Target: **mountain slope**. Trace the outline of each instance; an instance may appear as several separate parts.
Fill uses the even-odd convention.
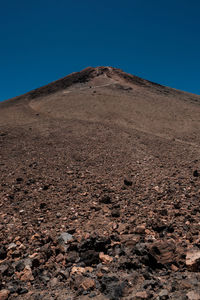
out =
[[[200,96],[191,94],[155,84],[111,67],[90,67],[18,97],[0,103],[0,206],[1,210],[0,251],[0,288],[8,291],[10,299],[88,299],[92,297],[98,299],[165,299],[185,299],[200,289],[199,264],[197,259],[192,265],[188,264],[188,255],[192,255],[189,248],[199,256],[199,196]]]
[[[176,138],[190,142],[199,139],[199,131],[200,121],[199,117],[200,101],[200,97],[195,95],[171,89],[125,73],[120,70],[109,67],[99,67],[95,68],[88,68],[80,72],[71,74],[71,75],[23,95],[2,103],[0,107],[4,110],[0,120],[0,124],[4,125],[11,120],[19,124],[25,124],[42,118],[73,119],[77,119],[94,122],[113,123],[116,125],[133,128],[168,138]],[[40,114],[40,118],[36,118],[36,114]]]

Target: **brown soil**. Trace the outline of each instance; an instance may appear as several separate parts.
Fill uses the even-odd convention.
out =
[[[156,84],[110,67],[90,67],[21,96],[11,99],[0,104],[0,184],[0,290],[0,299],[109,299],[200,299],[200,249],[199,223],[200,171],[200,96],[183,92]],[[187,260],[190,254],[192,262]]]

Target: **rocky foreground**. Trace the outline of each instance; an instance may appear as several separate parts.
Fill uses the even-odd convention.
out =
[[[139,186],[130,179],[124,178],[120,187],[116,192],[116,187],[105,184],[98,179],[92,188],[90,182],[92,176],[73,170],[67,171],[68,181],[65,200],[62,200],[62,204],[54,203],[54,207],[43,199],[55,193],[56,187],[53,183],[43,184],[42,180],[29,179],[20,177],[10,186],[2,182],[2,191],[10,190],[4,199],[10,203],[24,201],[19,197],[27,195],[30,200],[40,192],[40,198],[33,203],[33,212],[27,213],[25,209],[17,209],[21,204],[13,204],[14,210],[6,213],[2,203],[1,219],[0,276],[0,299],[91,299],[192,299],[200,299],[200,259],[199,218],[200,214],[199,201],[199,173],[195,169],[187,185],[183,183],[183,178],[174,175],[173,183],[166,179],[159,185],[153,185],[141,194]],[[37,169],[36,163],[29,167]]]

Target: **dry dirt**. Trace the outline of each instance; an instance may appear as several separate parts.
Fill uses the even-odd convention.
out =
[[[162,86],[125,73],[120,70],[109,67],[98,67],[85,69],[26,94],[9,100],[0,104],[0,259],[0,300],[11,299],[49,300],[86,299],[188,299],[193,300],[200,299],[200,202],[200,96],[195,95]]]

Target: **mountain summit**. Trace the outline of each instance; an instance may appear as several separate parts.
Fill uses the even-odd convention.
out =
[[[128,74],[119,69],[111,67],[89,67],[81,71],[73,73],[49,84],[31,91],[25,94],[6,101],[0,104],[0,108],[3,112],[0,120],[0,124],[4,125],[8,123],[25,124],[33,121],[53,118],[66,120],[77,119],[94,122],[100,122],[118,125],[120,124],[126,127],[135,129],[161,136],[172,138],[176,136],[182,140],[192,141],[197,138],[199,139],[198,129],[199,123],[199,108],[200,96],[184,92],[157,84],[130,74]]]
[[[42,87],[36,89],[24,95],[16,98],[24,98],[33,99],[39,97],[47,96],[50,94],[58,92],[64,90],[77,88],[78,89],[85,88],[89,88],[109,86],[123,89],[128,90],[132,89],[134,86],[138,86],[150,88],[154,87],[155,89],[160,90],[164,92],[168,92],[172,90],[160,85],[130,74],[126,73],[119,69],[111,67],[106,67],[100,66],[102,67],[89,67],[79,72],[75,72],[65,77],[55,81]]]

